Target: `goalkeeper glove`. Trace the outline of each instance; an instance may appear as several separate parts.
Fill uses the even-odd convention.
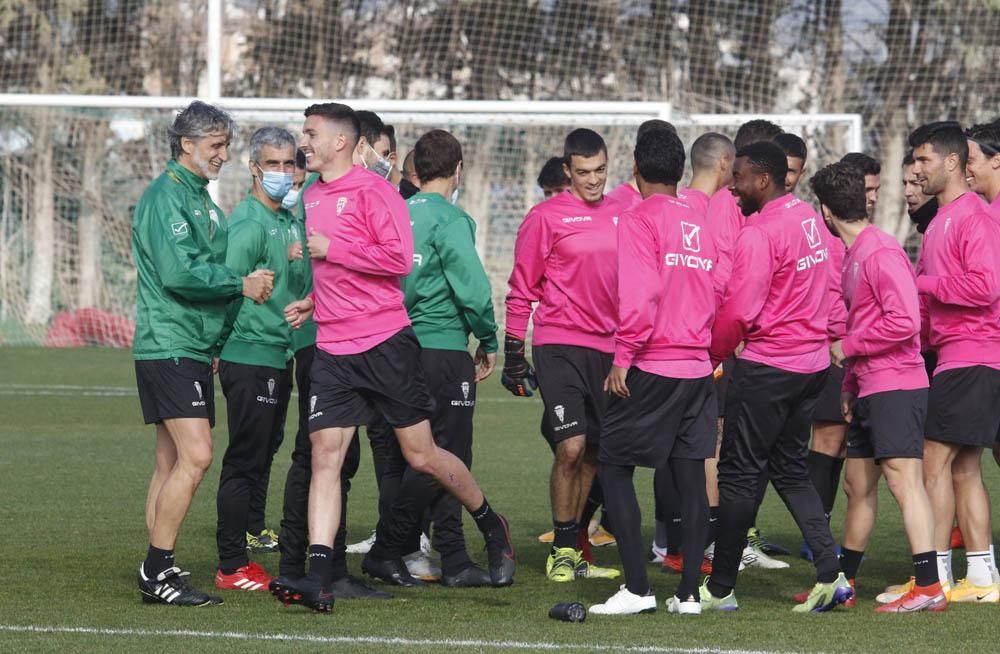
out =
[[[504,366],[501,376],[501,382],[506,389],[516,396],[525,397],[531,397],[534,390],[538,388],[535,372],[525,357],[525,345],[524,341],[508,334],[505,338],[505,359]]]

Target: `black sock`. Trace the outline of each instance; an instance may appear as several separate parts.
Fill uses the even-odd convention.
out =
[[[841,548],[840,561],[841,567],[845,575],[849,579],[855,579],[861,564],[864,553],[860,551],[851,550],[846,548]],[[936,561],[932,559],[932,563],[936,566]]]
[[[333,554],[332,548],[324,545],[309,545],[308,550],[309,576],[319,579],[325,586],[329,583]]]
[[[916,554],[912,556],[914,568],[915,585],[921,587],[926,587],[940,582],[937,566],[937,554],[935,550]]]
[[[823,508],[824,513],[829,521],[836,495],[836,486],[831,483],[835,463],[843,463],[838,459],[820,452],[809,450],[807,458],[807,466],[811,480],[819,495]],[[839,468],[837,474],[839,482]]]
[[[483,504],[477,509],[470,513],[478,528],[483,534],[487,534],[500,526],[499,518],[489,504],[484,496]],[[574,545],[575,543],[575,533],[574,535]]]
[[[732,592],[732,588],[724,586],[713,581],[711,577],[710,577],[707,584],[707,588],[713,597],[721,599],[727,597]]]
[[[219,570],[222,574],[226,575],[230,575],[235,574],[238,568],[219,568]]]
[[[553,521],[554,538],[553,543],[553,548],[576,548],[577,540],[577,523],[574,521]]]
[[[709,506],[709,520],[705,546],[706,547],[715,542],[718,530],[719,506]]]
[[[836,457],[831,466],[829,482],[830,484],[829,493],[830,503],[827,512],[828,514],[832,513],[837,497],[840,491],[840,483],[842,470],[845,464],[845,459]]]
[[[672,555],[680,553],[682,533],[682,522],[680,514],[668,514],[665,523],[667,539],[667,552]]]
[[[149,545],[146,558],[143,564],[143,571],[146,577],[151,580],[155,580],[160,573],[174,566],[174,551],[161,549]]]

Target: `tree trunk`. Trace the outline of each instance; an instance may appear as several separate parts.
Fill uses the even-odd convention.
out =
[[[102,222],[100,178],[100,168],[106,135],[104,124],[95,121],[92,126],[84,131],[85,137],[81,181],[82,198],[80,215],[78,221],[78,289],[76,306],[79,308],[99,306],[102,277],[101,270],[101,230]]]
[[[49,109],[40,109],[34,146],[33,185],[31,218],[32,222],[32,257],[30,269],[28,306],[25,324],[38,325],[47,323],[51,317],[54,268],[55,240],[55,210],[54,203],[52,122]]]

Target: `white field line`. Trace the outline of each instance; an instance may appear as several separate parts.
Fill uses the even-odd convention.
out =
[[[128,386],[71,385],[23,384],[0,384],[0,396],[54,396],[77,397],[133,397],[137,395],[136,387]],[[525,398],[505,397],[485,397],[477,399],[477,403],[526,403]],[[221,390],[217,388],[215,397],[223,397]],[[299,394],[293,390],[292,397],[297,398]],[[527,402],[535,401],[531,397]]]
[[[503,640],[445,639],[416,639],[369,636],[329,636],[302,634],[261,633],[226,631],[162,630],[30,625],[0,625],[0,633],[49,634],[71,634],[117,637],[181,637],[214,640],[299,642],[317,644],[362,644],[404,648],[420,647],[437,648],[441,647],[532,651],[582,651],[605,652],[609,651],[660,654],[779,654],[764,650],[737,650],[710,648],[690,648],[610,644],[576,644]]]

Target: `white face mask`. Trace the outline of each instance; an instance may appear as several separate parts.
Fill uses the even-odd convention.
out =
[[[282,200],[282,207],[287,210],[291,210],[298,202],[300,193],[300,189],[290,189]]]
[[[387,179],[391,173],[392,165],[388,159],[378,154],[370,144],[366,145],[376,157],[375,163],[369,166],[366,161],[362,158],[365,167],[375,173]]]

